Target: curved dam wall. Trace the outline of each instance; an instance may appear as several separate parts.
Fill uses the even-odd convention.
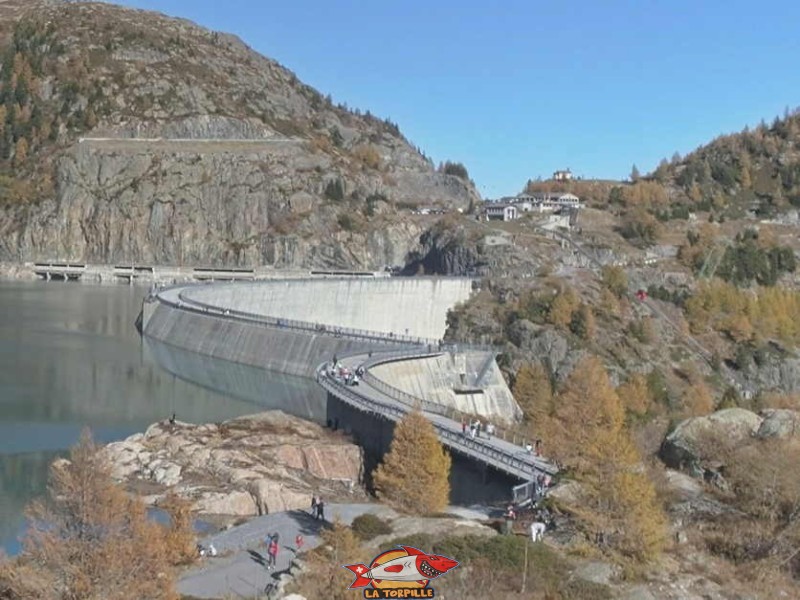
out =
[[[277,410],[325,425],[327,406],[326,392],[314,381],[307,378],[285,374],[241,363],[234,363],[183,349],[146,337],[144,347],[147,358],[156,362],[162,368],[181,379],[236,399],[252,407],[252,411]],[[179,409],[177,415],[191,414]]]
[[[239,321],[221,316],[205,315],[160,303],[148,318],[144,331],[144,335],[171,346],[228,361],[293,375],[313,377],[316,367],[336,356],[371,350],[384,350],[402,347],[398,344],[392,345],[320,333],[314,333]]]
[[[332,327],[356,329],[436,340],[442,339],[446,329],[446,318],[448,310],[460,302],[467,301],[472,291],[472,280],[463,278],[388,277],[369,279],[318,279],[248,282],[189,287],[181,292],[181,300],[259,315],[323,324]]]
[[[440,339],[445,332],[447,311],[457,303],[468,299],[473,283],[470,279],[442,278],[330,279],[216,283],[165,290],[159,293],[159,299],[143,307],[143,334],[150,338],[174,347],[224,360],[293,375],[312,376],[318,365],[337,356],[373,350],[382,351],[408,347],[402,340],[380,339],[334,334],[337,328],[359,329],[400,336]],[[325,324],[325,330],[301,329],[259,323],[220,314],[226,310],[237,311],[268,317]],[[215,309],[204,313],[204,306]]]

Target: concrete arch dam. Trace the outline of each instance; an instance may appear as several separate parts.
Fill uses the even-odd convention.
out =
[[[477,441],[468,439],[460,432],[463,415],[482,415],[488,419],[515,420],[521,412],[497,367],[492,350],[441,348],[439,342],[445,332],[447,311],[472,293],[472,280],[453,278],[388,278],[379,280],[323,279],[193,285],[169,288],[150,295],[142,306],[141,327],[144,336],[180,349],[232,362],[316,379],[330,396],[352,409],[340,416],[348,421],[366,413],[390,426],[413,406],[422,408],[447,446],[469,458],[518,479],[528,479],[540,471],[555,473],[555,468],[546,461],[526,454],[520,445],[522,440],[506,436]],[[351,371],[362,365],[369,369],[360,386],[352,387],[325,376],[334,356]]]
[[[472,291],[472,280],[463,278],[318,278],[190,285],[165,289],[149,297],[143,305],[141,328],[145,336],[187,350],[234,362],[261,367],[289,374],[313,377],[317,366],[337,355],[437,344],[444,335],[448,310],[469,298]]]

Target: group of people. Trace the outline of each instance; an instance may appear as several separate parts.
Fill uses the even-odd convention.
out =
[[[482,430],[490,437],[494,434],[495,428],[493,424],[489,423],[485,425],[478,419],[474,419],[469,424],[469,436],[473,439],[477,437],[480,438],[480,434]],[[462,433],[466,438],[467,434],[467,421],[462,419]]]
[[[315,519],[320,520],[325,520],[324,513],[325,504],[322,498],[316,496],[312,496],[311,505],[311,514]]]
[[[266,568],[270,570],[276,567],[278,552],[279,554],[279,543],[280,537],[278,531],[272,534],[268,534],[265,540],[265,544],[267,548],[267,557]],[[305,541],[302,534],[298,533],[295,538],[295,553],[298,554],[303,548]]]
[[[529,527],[531,538],[533,542],[541,541],[547,529],[554,526],[552,515],[545,507],[534,511],[534,518]],[[512,532],[512,524],[517,518],[517,513],[513,504],[509,504],[503,516],[506,521],[506,533],[509,534]]]
[[[540,473],[536,478],[534,484],[534,498],[540,498],[544,496],[545,492],[552,484],[552,479],[550,475],[545,473]]]
[[[334,359],[330,364],[327,370],[327,376],[337,381],[342,382],[346,385],[358,385],[360,378],[362,378],[365,372],[365,368],[363,366],[359,366],[354,372],[339,363],[334,355]]]
[[[526,442],[525,447],[527,454],[534,454],[537,456],[541,456],[541,439],[536,439],[532,445],[530,442]]]
[[[555,524],[551,513],[545,506],[535,511],[534,516],[534,520],[530,526],[530,531],[532,542],[541,541],[545,532],[549,529],[555,528]]]

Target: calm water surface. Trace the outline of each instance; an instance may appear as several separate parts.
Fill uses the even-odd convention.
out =
[[[231,364],[196,364],[196,358],[166,347],[154,348],[143,343],[134,326],[146,288],[118,285],[95,286],[82,283],[42,282],[0,283],[0,546],[8,553],[16,553],[23,524],[22,512],[27,502],[45,490],[49,463],[77,440],[82,428],[89,425],[98,441],[110,441],[126,437],[175,412],[179,420],[198,423],[218,421],[268,408],[284,408],[283,390],[296,397],[314,385],[309,381],[259,371],[247,373]],[[305,399],[295,412],[318,418],[319,406]],[[199,369],[206,374],[206,379],[190,376]],[[185,381],[174,374],[200,382],[203,387]]]

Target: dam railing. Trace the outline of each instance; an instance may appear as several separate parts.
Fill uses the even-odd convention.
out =
[[[446,445],[464,454],[477,459],[499,470],[527,480],[532,479],[538,471],[552,475],[557,474],[558,470],[555,466],[542,460],[538,460],[531,455],[522,454],[521,450],[504,449],[490,438],[472,438],[459,431],[457,422],[453,422],[453,426],[430,419],[439,437]],[[400,420],[411,409],[405,405],[396,405],[366,396],[354,388],[327,376],[327,368],[330,364],[326,363],[317,368],[316,378],[320,385],[330,393],[358,409],[364,412],[396,421]]]
[[[418,408],[423,411],[443,416],[458,423],[465,422],[468,428],[472,420],[479,419],[485,421],[485,418],[415,396],[387,383],[370,372],[370,368],[382,364],[438,356],[455,348],[463,349],[467,346],[456,345],[443,347],[438,351],[415,349],[381,352],[369,358],[360,365],[365,369],[362,379],[368,384],[387,396],[411,408]],[[527,442],[534,443],[534,436],[519,428],[502,424],[494,424],[494,431],[492,435],[510,443],[523,445]],[[361,353],[350,356],[364,355]],[[496,347],[491,350],[497,352]]]
[[[183,292],[178,292],[178,302],[165,298],[161,290],[157,295],[158,300],[175,308],[206,314],[221,316],[231,319],[273,327],[291,329],[318,334],[371,341],[375,342],[403,344],[418,346],[434,346],[438,347],[439,341],[426,338],[336,326],[325,324],[270,316],[233,309],[223,308],[185,296]]]

